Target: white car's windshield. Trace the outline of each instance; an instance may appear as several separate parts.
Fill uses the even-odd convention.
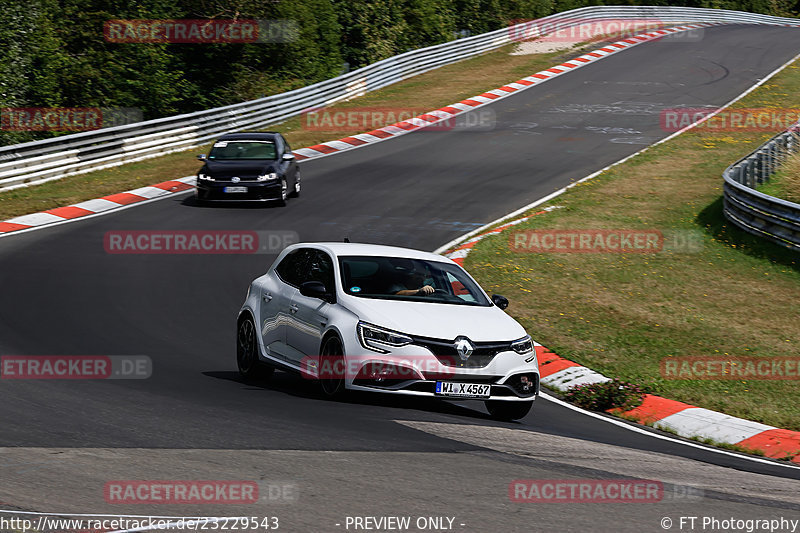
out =
[[[343,289],[347,294],[360,297],[393,300],[405,300],[436,303],[487,306],[491,304],[477,285],[460,267],[451,263],[396,257],[366,256],[345,256],[339,258]]]

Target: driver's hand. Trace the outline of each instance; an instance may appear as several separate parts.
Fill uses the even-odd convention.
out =
[[[435,290],[432,286],[428,285],[426,285],[419,289],[418,293],[425,295],[431,294],[435,292]]]

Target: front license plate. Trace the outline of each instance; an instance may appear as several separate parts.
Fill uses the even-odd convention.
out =
[[[248,187],[236,187],[230,186],[228,187],[224,187],[224,192],[227,193],[246,193],[248,189],[246,188]]]
[[[462,383],[437,381],[436,384],[435,394],[441,396],[467,398],[490,398],[491,385],[487,384]]]

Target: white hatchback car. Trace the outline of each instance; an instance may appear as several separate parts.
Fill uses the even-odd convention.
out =
[[[247,379],[268,377],[275,368],[292,371],[320,382],[324,391],[333,397],[346,389],[434,397],[450,400],[482,399],[493,417],[512,421],[527,415],[539,390],[539,372],[534,345],[522,326],[503,311],[509,302],[500,295],[489,297],[463,268],[447,258],[430,253],[395,247],[350,243],[301,243],[285,248],[266,274],[252,281],[237,321],[237,364],[240,373]]]

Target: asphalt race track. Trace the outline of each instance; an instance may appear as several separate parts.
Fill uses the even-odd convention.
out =
[[[496,119],[490,131],[422,131],[348,152],[301,163],[304,192],[285,207],[228,205],[198,208],[188,193],[103,216],[0,239],[0,355],[148,355],[154,362],[153,376],[146,380],[68,381],[0,380],[0,509],[77,513],[280,516],[282,531],[344,531],[347,515],[454,516],[453,531],[662,531],[661,517],[670,517],[677,531],[679,516],[800,519],[800,469],[761,463],[638,434],[542,399],[520,424],[501,424],[489,419],[480,403],[449,404],[359,394],[343,402],[326,401],[313,383],[279,372],[264,386],[244,385],[235,371],[235,318],[250,280],[266,271],[274,255],[111,255],[104,252],[103,235],[110,230],[293,230],[305,241],[349,239],[432,250],[446,242],[587,175],[668,135],[658,123],[663,108],[721,106],[800,52],[800,29],[727,25],[708,29],[698,42],[662,41],[640,45],[489,105]],[[103,499],[103,484],[113,479],[245,479],[287,482],[295,486],[300,499],[243,506],[110,505]],[[509,502],[508,485],[514,479],[622,478],[656,479],[665,483],[665,502],[646,504],[536,504]],[[674,485],[696,487],[695,498],[667,497]]]

